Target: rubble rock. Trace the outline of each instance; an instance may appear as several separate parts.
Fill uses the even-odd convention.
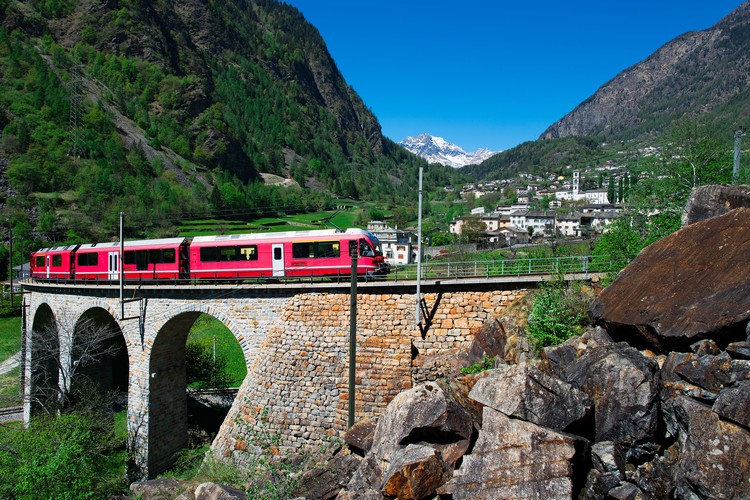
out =
[[[187,489],[187,485],[180,483],[176,478],[164,477],[145,481],[135,482],[130,485],[130,490],[132,494],[140,497],[157,500],[162,499],[170,499],[174,498]]]
[[[348,483],[352,475],[359,465],[359,460],[352,455],[346,454],[333,457],[319,466],[306,471],[298,478],[298,485],[294,490],[293,494],[312,499],[327,500],[335,498],[340,490]]]
[[[723,215],[689,225],[647,247],[624,269],[613,283],[602,291],[589,310],[597,325],[604,326],[614,340],[626,340],[632,345],[651,348],[661,353],[673,351],[687,351],[690,345],[700,339],[711,338],[720,346],[746,339],[746,326],[750,317],[750,268],[747,264],[750,260],[750,208],[737,208]]]
[[[392,461],[391,465],[384,475],[384,480],[380,491],[387,497],[408,500],[416,500],[433,496],[438,486],[442,484],[443,478],[449,468],[442,459],[438,451],[428,446],[420,445],[410,445],[399,451]]]
[[[585,418],[591,408],[591,401],[586,394],[567,383],[547,375],[530,364],[500,366],[486,372],[478,380],[469,394],[472,399],[507,415],[558,431],[564,431],[572,424]]]
[[[744,360],[734,360],[725,352],[717,356],[707,355],[691,357],[674,366],[674,373],[678,375],[683,379],[711,392],[719,392],[725,387],[733,383],[750,378],[750,361]]]
[[[362,455],[369,451],[372,445],[375,429],[377,424],[373,419],[365,418],[354,423],[354,425],[345,432],[344,439],[351,448]]]
[[[732,423],[722,421],[717,414],[708,407],[682,395],[665,402],[665,417],[673,420],[678,429],[678,443],[679,451],[675,471],[676,486],[674,495],[678,498],[750,498],[750,468],[747,461],[750,456],[750,433],[745,429]]]
[[[608,441],[603,441],[593,444],[591,447],[592,462],[594,469],[604,474],[610,473],[616,476],[619,481],[625,479],[625,459],[621,452],[615,443]]]
[[[682,222],[683,226],[691,224],[720,215],[724,214],[733,209],[741,207],[750,207],[750,186],[709,185],[699,187],[693,190],[686,206]]]
[[[226,485],[220,485],[209,482],[200,484],[195,490],[195,500],[243,500],[247,498],[247,495],[241,491]]]
[[[741,359],[750,360],[750,342],[746,341],[732,343],[727,346],[726,352],[734,359]]]
[[[712,410],[723,418],[729,420],[750,429],[750,380],[744,380],[731,387],[723,390],[713,404]]]
[[[360,464],[347,487],[347,492],[362,495],[370,491],[377,491],[381,488],[385,472],[389,471],[401,451],[411,445],[424,445],[440,452],[441,460],[450,468],[468,450],[473,430],[472,420],[468,412],[449,397],[437,383],[428,383],[400,393],[392,400],[379,420],[374,434],[372,447]]]
[[[581,460],[586,444],[585,440],[546,429],[534,424],[511,418],[489,407],[484,407],[483,426],[472,452],[464,457],[460,467],[446,485],[438,489],[439,494],[450,494],[454,499],[479,498],[490,500],[504,498],[571,498],[574,490],[574,464],[577,459]]]
[[[659,423],[659,385],[657,375],[659,368],[657,362],[642,355],[638,350],[623,343],[598,346],[588,350],[573,364],[567,367],[561,378],[589,395],[594,404],[594,442],[613,441],[622,447],[627,459],[645,460],[656,451],[655,439]]]

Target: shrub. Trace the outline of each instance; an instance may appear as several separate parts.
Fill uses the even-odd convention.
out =
[[[489,356],[485,355],[481,361],[475,363],[468,367],[461,368],[460,371],[461,374],[474,374],[482,372],[493,368],[495,360],[494,356]]]
[[[93,413],[71,413],[58,416],[47,416],[34,419],[28,429],[5,428],[0,431],[0,476],[4,478],[0,485],[0,495],[4,498],[107,498],[124,488],[122,458],[113,452],[125,444],[121,441],[116,440],[111,425],[103,424],[101,418]]]
[[[528,318],[527,335],[532,341],[537,350],[553,345],[557,345],[574,336],[580,334],[589,323],[587,311],[593,295],[589,288],[579,284],[568,286],[561,278],[552,282],[546,283],[533,296]]]

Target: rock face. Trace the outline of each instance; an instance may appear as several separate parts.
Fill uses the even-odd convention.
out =
[[[659,352],[686,351],[690,344],[705,338],[713,338],[721,347],[746,338],[745,330],[750,314],[750,247],[750,208],[738,208],[723,215],[692,224],[647,247],[620,274],[615,282],[604,290],[591,307],[591,313],[596,323],[604,327],[616,340],[625,340],[639,347],[648,347]]]

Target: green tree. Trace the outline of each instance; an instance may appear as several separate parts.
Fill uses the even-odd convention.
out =
[[[209,346],[196,342],[189,342],[186,346],[186,369],[187,383],[189,387],[201,389],[214,388],[224,388],[229,386],[233,379],[232,375],[227,371],[228,360],[221,354],[217,354],[215,361],[212,350]]]
[[[460,238],[463,243],[480,243],[483,239],[484,234],[486,230],[486,226],[479,216],[472,215],[464,217],[460,232]]]
[[[109,498],[125,489],[124,462],[122,455],[114,452],[124,447],[124,438],[115,437],[112,414],[99,400],[96,405],[59,415],[44,415],[34,418],[27,429],[0,426],[0,476],[4,479],[0,484],[0,495],[4,498],[55,498],[64,499],[87,498]]]

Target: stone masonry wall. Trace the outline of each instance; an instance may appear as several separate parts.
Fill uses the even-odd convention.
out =
[[[314,293],[297,295],[280,317],[278,325],[271,325],[266,338],[213,445],[216,454],[240,463],[246,459],[245,453],[258,451],[257,447],[271,446],[286,450],[321,444],[331,437],[342,436],[347,427],[348,402],[349,293]],[[431,328],[424,339],[415,324],[415,298],[413,294],[359,294],[358,301],[355,419],[378,417],[393,398],[404,389],[411,387],[416,370],[424,378],[422,365],[414,360],[415,353],[429,355],[469,346],[475,333],[485,322],[502,315],[504,308],[525,291],[476,292],[429,293],[424,296],[429,310],[440,299]],[[434,374],[442,373],[439,368],[432,366]]]

